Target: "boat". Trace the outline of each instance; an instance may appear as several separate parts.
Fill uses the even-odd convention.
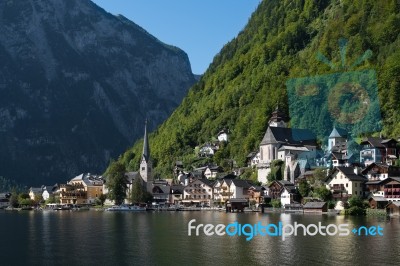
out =
[[[146,209],[147,208],[134,205],[135,206],[127,205],[115,205],[111,207],[106,209],[106,211],[126,211],[130,212],[141,211],[146,211]]]

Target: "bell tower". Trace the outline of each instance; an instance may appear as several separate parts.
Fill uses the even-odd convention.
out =
[[[147,191],[151,193],[153,180],[152,171],[152,164],[150,156],[150,151],[148,138],[147,129],[147,120],[146,118],[145,125],[144,135],[143,150],[140,165],[140,175],[142,178],[146,187]]]

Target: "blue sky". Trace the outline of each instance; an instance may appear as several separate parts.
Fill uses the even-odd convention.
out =
[[[176,46],[184,50],[188,54],[192,67],[193,74],[203,74],[214,57],[226,43],[233,39],[244,27],[247,23],[250,16],[255,10],[261,0],[91,0],[95,3],[107,11],[113,14],[121,14],[142,27],[163,42],[169,44]]]

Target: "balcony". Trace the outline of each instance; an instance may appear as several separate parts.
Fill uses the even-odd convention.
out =
[[[368,157],[366,156],[371,157],[373,156],[373,152],[369,150],[365,151],[361,151],[361,156],[364,157]]]
[[[333,193],[333,195],[332,195],[335,200],[346,200],[348,199],[350,195],[346,193]]]
[[[336,184],[332,186],[331,185],[331,189],[335,192],[335,191],[340,192],[345,191],[345,188],[343,184]]]

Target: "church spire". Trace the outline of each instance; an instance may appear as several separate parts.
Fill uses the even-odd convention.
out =
[[[148,162],[150,158],[150,153],[148,137],[147,130],[147,120],[146,118],[145,123],[144,140],[143,145],[142,160],[146,160],[144,161]]]

